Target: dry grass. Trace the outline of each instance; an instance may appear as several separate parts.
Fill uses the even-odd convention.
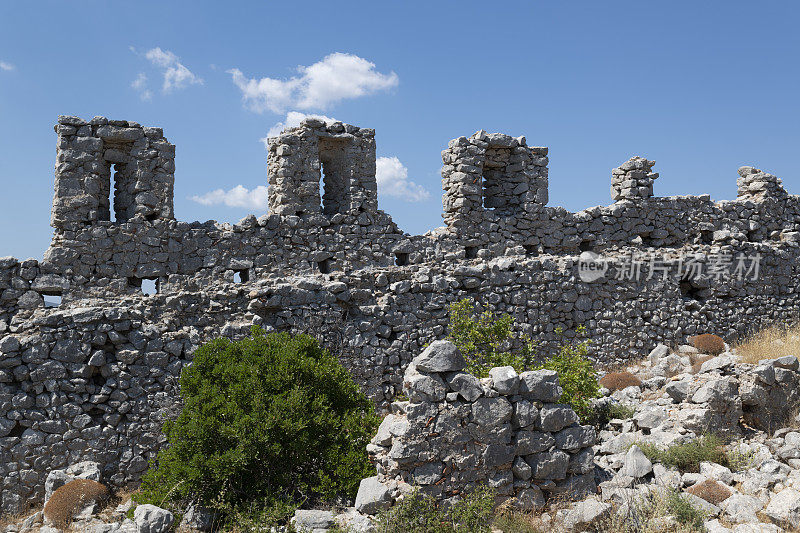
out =
[[[2,531],[10,525],[14,524],[18,524],[41,509],[31,507],[25,511],[22,512],[6,514],[0,517],[0,531]]]
[[[604,375],[599,381],[600,385],[612,391],[621,390],[630,386],[641,386],[642,382],[639,378],[629,372],[615,372]]]
[[[720,337],[713,334],[702,334],[696,336],[690,337],[689,340],[692,344],[700,353],[714,355],[719,355],[725,351],[725,341]]]
[[[764,359],[772,359],[784,356],[800,354],[800,325],[775,325],[762,330],[748,337],[736,345],[736,350],[742,362],[755,364]]]
[[[712,504],[717,505],[732,495],[731,490],[717,481],[708,479],[704,481],[696,484],[687,489],[686,492],[695,495]]]
[[[109,492],[106,486],[93,480],[81,479],[76,479],[55,490],[44,508],[44,518],[57,527],[63,529],[69,526],[75,514],[81,510],[85,504],[94,501],[98,502],[108,500]]]
[[[492,528],[502,531],[504,533],[544,533],[552,529],[552,524],[542,520],[542,513],[538,512],[527,512],[515,511],[498,513],[492,524]]]
[[[701,354],[690,354],[690,360],[692,364],[691,371],[692,374],[697,374],[700,370],[703,363],[716,357],[713,355]]]
[[[574,502],[563,494],[554,494],[549,497],[544,508],[535,510],[525,511],[515,509],[512,504],[512,499],[507,500],[495,509],[495,517],[491,526],[492,530],[498,530],[504,533],[546,533],[552,531],[554,526],[553,517],[561,510],[566,510]]]
[[[628,499],[623,506],[628,508],[625,513],[620,513],[621,506],[616,506],[609,519],[596,528],[599,533],[653,533],[670,531],[676,533],[696,533],[705,532],[703,525],[706,516],[702,511],[694,508],[690,502],[678,492],[669,490],[662,493],[654,491],[645,496],[639,496]]]

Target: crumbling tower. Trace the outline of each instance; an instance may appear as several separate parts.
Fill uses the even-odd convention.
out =
[[[548,149],[543,147],[528,147],[524,137],[514,137],[498,133],[489,134],[481,130],[469,137],[460,137],[451,141],[442,153],[443,164],[442,175],[444,220],[448,226],[469,226],[483,221],[487,211],[492,211],[498,215],[522,217],[536,210],[536,206],[545,206],[548,200]]]
[[[284,130],[279,136],[268,139],[268,200],[270,213],[301,216],[321,213],[327,215],[373,212],[377,210],[376,153],[373,129],[361,128],[337,122],[330,124],[318,119],[306,118],[299,127]]]
[[[781,179],[773,175],[749,166],[743,166],[738,169],[739,178],[737,180],[737,184],[738,190],[737,199],[743,201],[761,202],[768,198],[772,198],[780,200],[785,200],[788,196],[787,191],[783,188]]]
[[[166,141],[160,128],[143,127],[137,123],[96,117],[88,122],[73,116],[60,116],[54,131],[58,134],[53,206],[50,225],[62,229],[72,225],[88,225],[98,221],[165,220],[174,219],[173,198],[175,160],[175,146]],[[113,204],[111,200],[112,173],[113,177]]]
[[[649,198],[653,196],[653,184],[660,174],[651,171],[656,162],[642,157],[637,156],[630,159],[612,171],[612,175],[611,196],[614,201]]]

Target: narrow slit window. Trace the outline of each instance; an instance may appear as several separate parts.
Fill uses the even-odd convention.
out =
[[[352,171],[347,152],[348,141],[343,139],[327,138],[319,138],[320,186],[321,209],[324,214],[331,215],[344,212],[348,209],[348,197]]]
[[[317,265],[320,273],[324,274],[328,274],[331,272],[332,268],[332,263],[331,259],[324,259],[324,260],[317,262]]]

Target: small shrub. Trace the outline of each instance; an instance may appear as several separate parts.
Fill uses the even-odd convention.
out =
[[[725,351],[725,341],[720,337],[713,334],[701,334],[690,338],[689,340],[692,344],[700,353],[714,355],[719,355]]]
[[[137,502],[161,505],[171,501],[177,507],[189,501],[195,501],[231,519],[262,518],[265,511],[272,517],[289,514],[294,504],[330,501],[339,496],[354,496],[360,480],[373,473],[365,449],[378,423],[373,406],[334,356],[320,347],[316,340],[305,335],[292,336],[285,333],[267,333],[254,327],[251,337],[235,342],[219,338],[200,347],[195,353],[192,365],[185,369],[181,377],[182,412],[175,421],[167,422],[163,428],[170,445],[161,452],[143,479],[140,491],[134,498]]]
[[[690,527],[697,530],[703,530],[706,516],[703,511],[695,508],[690,501],[682,496],[679,492],[670,490],[667,496],[666,503],[666,507],[669,514],[673,515],[679,524]]]
[[[630,406],[626,405],[615,403],[609,405],[608,409],[608,413],[609,419],[620,419],[624,420],[632,418],[635,413],[635,408]]]
[[[587,357],[590,340],[586,340],[579,342],[562,342],[558,352],[544,363],[540,368],[552,370],[558,373],[560,384],[563,390],[560,402],[568,404],[574,409],[584,424],[591,422],[595,414],[592,405],[592,400],[598,397],[600,387],[597,380],[597,375],[592,362]],[[579,336],[585,335],[585,327],[579,326],[576,331]],[[561,330],[557,329],[557,334],[562,334]]]
[[[600,379],[599,384],[613,392],[619,390],[632,386],[640,387],[642,383],[641,380],[630,372],[615,372],[607,374]]]
[[[550,527],[545,527],[541,522],[541,518],[540,514],[515,512],[513,513],[504,513],[496,517],[492,524],[494,529],[502,531],[502,533],[544,533],[550,530]]]
[[[676,468],[682,472],[699,472],[699,464],[704,461],[713,462],[724,466],[728,464],[728,459],[720,439],[713,435],[704,435],[699,438],[689,442],[674,445],[663,449],[651,443],[643,442],[637,444],[647,457],[653,462],[659,462],[667,466]]]
[[[75,515],[86,505],[93,501],[98,503],[107,500],[110,494],[106,486],[96,481],[84,479],[75,479],[56,489],[53,493],[45,506],[43,511],[45,518],[51,522],[56,528],[66,529]]]
[[[701,510],[694,508],[691,502],[675,490],[659,491],[655,490],[645,495],[632,499],[628,504],[627,513],[614,512],[609,519],[600,525],[598,531],[604,532],[635,533],[665,531],[674,531],[680,533],[692,533],[705,532],[704,522],[706,518],[705,513]],[[677,526],[666,529],[662,520],[667,517],[671,517],[677,522]]]
[[[229,531],[233,533],[258,533],[276,529],[275,524],[283,524],[285,528],[284,533],[307,533],[305,532],[297,532],[296,528],[290,523],[290,519],[297,507],[291,503],[272,500],[266,501],[252,501],[246,506],[231,507],[225,514],[225,523],[224,531]]]
[[[717,481],[708,479],[689,487],[686,492],[695,495],[712,504],[718,505],[732,494],[731,490]]]
[[[534,344],[527,338],[522,339],[523,347],[520,354],[507,351],[512,341],[513,318],[507,314],[497,316],[490,311],[477,314],[473,303],[468,297],[451,305],[449,309],[449,328],[448,337],[459,349],[467,361],[466,371],[480,377],[487,377],[491,368],[503,366],[512,366],[519,372],[526,370],[531,361],[534,351]]]
[[[446,509],[433,498],[423,494],[417,489],[391,508],[378,516],[377,533],[489,533],[494,511],[494,491],[485,487],[481,487],[466,495]]]
[[[755,452],[751,450],[746,452],[742,452],[735,448],[726,453],[727,461],[727,467],[734,472],[741,472],[747,470],[753,465]]]
[[[472,301],[467,298],[450,305],[450,321],[448,337],[461,351],[467,362],[467,371],[479,377],[486,377],[491,368],[501,366],[512,366],[518,373],[530,369],[535,355],[535,343],[524,335],[515,341],[523,346],[517,354],[506,349],[512,344],[513,318],[506,314],[495,316],[490,310],[477,315]],[[587,358],[589,339],[578,342],[562,341],[557,353],[536,368],[557,371],[563,392],[560,402],[570,404],[584,423],[588,423],[594,414],[590,401],[598,396],[599,387],[593,363]],[[586,333],[585,327],[579,326],[576,330],[578,338]],[[563,336],[563,330],[559,327],[555,333]]]
[[[617,403],[610,403],[602,402],[595,406],[593,415],[589,423],[593,424],[598,430],[602,430],[608,425],[611,420],[616,419],[626,420],[632,418],[635,413],[635,409],[629,406]]]

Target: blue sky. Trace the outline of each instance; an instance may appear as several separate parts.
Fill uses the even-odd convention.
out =
[[[714,199],[735,199],[736,168],[747,163],[779,175],[790,192],[799,193],[800,83],[800,5],[795,2],[694,1],[446,2],[138,2],[1,2],[0,11],[0,256],[40,257],[48,245],[56,135],[51,128],[59,114],[126,119],[163,128],[168,139],[177,145],[175,204],[178,219],[237,221],[252,212],[260,216],[266,177],[266,153],[261,140],[277,124],[301,113],[322,115],[377,130],[377,151],[382,160],[379,204],[408,232],[420,233],[441,225],[440,152],[450,139],[482,129],[526,136],[529,144],[550,146],[550,204],[576,210],[609,202],[610,170],[635,154],[654,159],[661,176],[654,187],[657,195],[710,193]]]

